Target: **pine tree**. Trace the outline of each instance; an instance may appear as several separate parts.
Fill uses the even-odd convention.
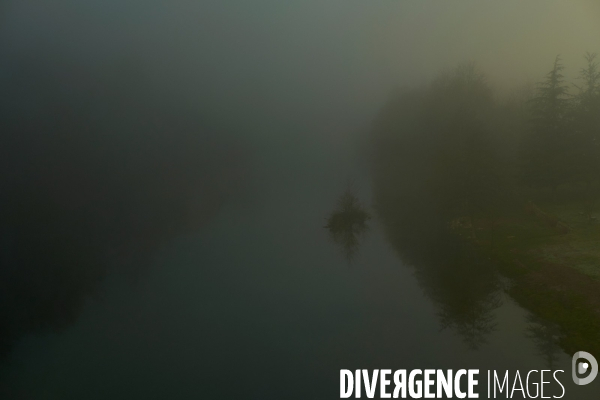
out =
[[[581,69],[579,77],[583,84],[580,86],[576,86],[579,92],[575,99],[575,104],[573,122],[573,130],[578,146],[578,162],[581,180],[587,183],[591,183],[595,178],[596,172],[599,166],[598,163],[598,146],[600,139],[600,68],[596,60],[597,54],[586,53],[585,57],[586,61],[586,67]]]
[[[581,69],[579,79],[583,82],[581,86],[575,85],[579,91],[575,99],[575,106],[573,112],[573,138],[576,148],[575,164],[577,168],[577,177],[579,181],[585,184],[584,199],[584,212],[589,216],[593,210],[596,196],[593,185],[598,178],[598,172],[600,168],[600,69],[595,54],[585,53],[586,67]]]
[[[560,56],[556,56],[552,70],[547,75],[545,80],[537,85],[536,96],[530,101],[532,118],[530,131],[523,144],[522,155],[523,159],[522,172],[522,177],[525,182],[533,186],[550,187],[554,189],[560,184],[569,180],[573,173],[569,163],[570,144],[567,136],[570,101],[563,73],[564,67],[561,62]]]

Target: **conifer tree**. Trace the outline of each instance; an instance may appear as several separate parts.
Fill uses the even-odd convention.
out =
[[[580,180],[586,183],[591,184],[596,177],[596,173],[599,167],[598,147],[600,139],[600,68],[596,60],[597,54],[586,53],[585,57],[586,61],[586,67],[582,68],[580,72],[579,79],[583,82],[581,86],[575,85],[579,91],[575,99],[575,105],[573,121],[573,134],[578,146],[578,153],[577,164],[579,168],[579,174]]]
[[[523,144],[522,155],[523,159],[522,172],[522,179],[528,184],[533,186],[550,187],[554,189],[560,184],[569,180],[573,173],[569,163],[570,144],[567,136],[570,101],[563,73],[564,67],[561,62],[560,56],[556,56],[552,70],[547,74],[546,79],[537,85],[536,95],[531,101],[531,128]]]

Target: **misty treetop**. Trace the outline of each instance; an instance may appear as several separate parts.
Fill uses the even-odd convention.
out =
[[[448,217],[488,210],[519,196],[546,196],[545,191],[555,192],[559,188],[590,194],[599,185],[600,159],[600,71],[596,54],[586,53],[585,58],[587,63],[573,83],[567,82],[564,75],[565,67],[558,55],[547,74],[536,86],[532,94],[517,100],[499,100],[475,65],[464,65],[442,75],[426,87],[397,93],[389,100],[376,121],[372,133],[372,165],[378,193],[386,192],[392,196],[375,196],[380,207],[385,207],[385,198],[412,199],[413,207],[420,208],[426,200],[428,213],[435,209],[435,215]]]

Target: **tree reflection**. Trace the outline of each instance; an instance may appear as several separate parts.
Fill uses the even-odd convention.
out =
[[[386,230],[386,236],[403,261],[414,268],[416,278],[426,294],[436,305],[442,329],[451,329],[458,333],[471,349],[476,349],[486,343],[487,336],[496,329],[495,311],[501,304],[501,287],[499,277],[493,265],[474,248],[462,242],[448,232],[431,232],[431,237],[410,235],[410,225],[402,224],[386,218],[386,213],[378,213]]]
[[[535,344],[539,354],[545,359],[548,369],[554,369],[562,350],[559,343],[562,336],[561,330],[559,326],[534,315],[529,315],[528,320],[529,324],[527,330],[528,337],[532,339]]]
[[[472,349],[476,349],[487,342],[487,336],[496,329],[494,310],[501,305],[501,299],[497,277],[492,269],[481,260],[470,260],[468,255],[454,265],[448,266],[441,272],[444,284],[427,289],[440,308],[439,314],[442,328],[451,328],[458,332],[468,346]],[[422,279],[421,283],[424,287],[428,284]]]
[[[349,188],[341,196],[338,200],[337,206],[328,218],[325,227],[329,230],[331,238],[340,246],[346,258],[350,264],[357,254],[361,238],[368,230],[368,226],[367,221],[371,218],[365,207],[361,203]]]

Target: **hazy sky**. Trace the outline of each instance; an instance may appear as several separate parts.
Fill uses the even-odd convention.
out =
[[[157,86],[194,100],[217,119],[228,120],[233,112],[248,125],[272,139],[281,135],[280,129],[341,135],[378,107],[386,93],[395,85],[416,85],[428,80],[441,71],[463,62],[476,61],[496,86],[504,89],[540,79],[551,66],[555,55],[561,54],[567,66],[567,78],[575,77],[585,51],[600,52],[600,5],[593,0],[412,1],[390,0],[314,0],[292,1],[270,0],[238,1],[129,0],[79,1],[5,1],[0,38],[6,63],[24,54],[38,55],[41,65],[50,57],[100,65],[124,59],[137,63]]]

